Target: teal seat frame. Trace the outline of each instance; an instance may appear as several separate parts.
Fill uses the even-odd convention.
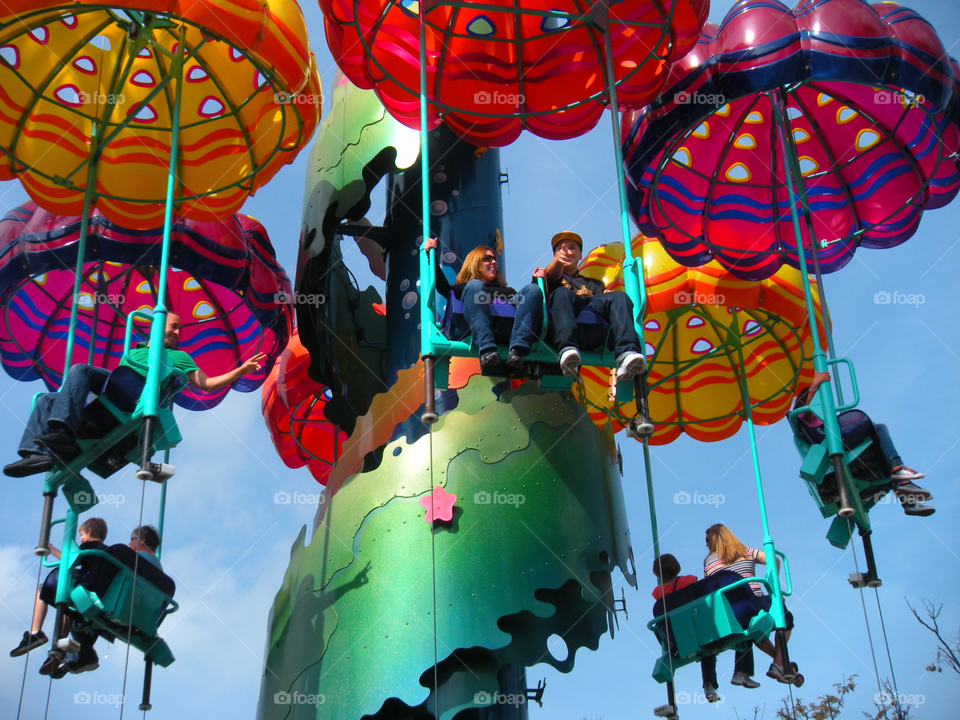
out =
[[[826,537],[833,546],[843,550],[847,547],[852,535],[852,528],[847,519],[838,515],[839,511],[838,497],[826,500],[821,492],[826,476],[835,471],[825,439],[820,443],[811,444],[802,437],[799,427],[799,415],[810,411],[823,422],[827,414],[819,389],[807,406],[798,408],[788,413],[788,422],[792,430],[794,443],[802,460],[799,473],[824,518],[834,518],[828,531]],[[849,450],[844,450],[842,459],[846,470],[846,482],[854,503],[856,525],[869,531],[870,527],[867,515],[872,507],[883,500],[892,485],[890,477],[868,481],[855,477],[849,470],[850,464],[874,444],[873,438],[868,438]],[[860,396],[852,363],[846,357],[828,361],[828,365],[843,363],[850,369],[854,399],[851,403],[838,405],[836,415],[858,407]]]
[[[449,340],[437,327],[436,331],[446,342],[440,343],[434,338],[433,343],[436,350],[435,379],[435,387],[441,390],[448,389],[449,359],[453,357],[478,357],[479,349],[474,342],[472,331],[459,340]],[[537,283],[541,292],[542,312],[543,321],[540,332],[524,359],[526,364],[559,365],[558,354],[546,340],[549,319],[546,288],[543,278],[538,278]],[[608,324],[603,342],[596,350],[581,350],[581,365],[592,366],[612,368],[616,366],[616,357],[608,346],[611,329]],[[540,388],[562,391],[571,389],[575,378],[556,374],[539,374]],[[634,383],[623,383],[617,385],[617,402],[622,403],[632,402],[634,398]],[[496,351],[502,360],[506,360],[509,348],[498,346]]]
[[[761,584],[772,597],[771,569],[764,577],[745,578],[656,617],[647,624],[660,643],[662,656],[656,660],[652,675],[658,683],[672,682],[677,669],[730,649],[740,649],[744,646],[767,638],[776,628],[776,620],[770,611],[761,610],[750,621],[746,629],[742,628],[727,597],[731,590],[753,582]],[[776,556],[783,559],[787,588],[781,591],[783,596],[792,595],[792,585],[788,561],[783,553],[776,551]],[[666,619],[672,631],[672,642],[664,634],[660,626]]]
[[[62,485],[65,498],[73,511],[79,514],[92,508],[96,503],[96,496],[89,482],[80,473],[125,438],[139,430],[148,411],[149,398],[145,387],[133,412],[123,412],[106,397],[101,395],[92,402],[102,404],[120,423],[100,439],[79,439],[78,444],[83,452],[65,465],[59,465],[47,474],[43,493],[55,493]],[[165,351],[162,356],[164,368],[161,374],[161,385],[170,376],[175,377],[175,382],[165,390],[157,414],[158,428],[151,437],[153,452],[171,449],[183,440],[169,404],[173,397],[189,383],[185,373],[169,364],[168,357]],[[132,367],[147,371],[149,366],[130,359],[129,354],[132,335],[132,324],[135,317],[151,320],[152,314],[137,310],[128,315],[124,346],[124,357]],[[124,456],[129,462],[137,463],[139,459],[139,448],[134,448]],[[33,404],[41,393],[34,395]]]
[[[84,557],[96,557],[114,564],[119,570],[102,598],[94,592],[74,583],[69,570],[65,573],[61,570],[61,575],[66,575],[67,591],[69,598],[67,611],[83,617],[82,628],[105,632],[112,636],[130,644],[143,652],[144,657],[163,667],[169,666],[175,659],[168,645],[156,632],[166,616],[180,609],[178,603],[140,575],[135,575],[133,570],[103,550],[81,550],[74,555],[70,570]],[[60,563],[45,563],[49,567],[60,567]]]

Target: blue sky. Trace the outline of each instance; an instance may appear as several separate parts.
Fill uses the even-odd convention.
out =
[[[956,275],[960,269],[960,201],[926,214],[916,235],[902,246],[884,251],[860,250],[848,267],[826,279],[838,351],[855,361],[863,397],[861,406],[876,420],[887,423],[906,462],[928,474],[923,484],[935,493],[937,513],[928,519],[907,518],[894,506],[880,506],[872,513],[875,552],[884,584],[879,593],[900,693],[923,697],[917,718],[955,717],[957,677],[924,672],[933,655],[934,639],[914,621],[906,605],[925,597],[945,602],[941,625],[952,636],[960,624],[960,506],[957,402],[960,397],[960,327]],[[254,717],[259,690],[267,616],[301,526],[312,527],[313,505],[274,503],[276,492],[315,493],[320,489],[305,470],[288,470],[276,456],[260,415],[259,395],[230,394],[221,407],[202,413],[177,412],[185,442],[173,453],[178,475],[170,482],[163,563],[177,582],[181,610],[162,626],[177,662],[154,673],[154,717]],[[836,550],[823,538],[827,528],[797,474],[799,463],[786,422],[757,430],[773,538],[791,560],[795,593],[789,604],[797,620],[790,653],[807,678],[800,695],[809,701],[852,673],[861,684],[848,702],[845,718],[871,708],[876,686],[860,594],[845,583],[854,563],[850,552]],[[609,118],[605,116],[595,130],[580,139],[553,143],[526,134],[502,152],[502,163],[511,178],[503,197],[508,281],[523,283],[532,268],[549,260],[549,238],[561,228],[580,231],[589,247],[621,238]],[[533,720],[618,719],[644,715],[663,702],[663,689],[649,677],[655,657],[654,637],[646,629],[652,584],[649,524],[640,447],[619,434],[624,457],[624,492],[640,580],[640,592],[626,591],[630,616],[614,641],[605,636],[597,652],[580,651],[573,674],[564,677],[546,665],[528,670],[529,685],[547,677],[543,708],[531,708]],[[729,525],[747,544],[758,545],[762,539],[746,430],[725,441],[708,445],[684,438],[652,452],[662,549],[677,556],[687,572],[701,572],[704,528],[719,521]],[[6,480],[0,517],[0,651],[15,646],[29,621],[38,569],[31,551],[36,541],[43,498],[38,479]],[[53,683],[50,717],[118,717],[115,697],[123,692],[125,648],[100,642],[101,669]],[[242,208],[265,224],[284,267],[294,271],[307,151]],[[765,655],[757,654],[759,690],[730,687],[732,654],[719,663],[723,704],[681,706],[681,718],[722,718],[774,716],[782,686],[763,677]],[[100,505],[113,541],[123,541],[142,513],[144,522],[156,522],[159,490],[123,472],[94,484],[97,491],[124,498],[122,504]],[[16,382],[0,376],[0,456],[12,461],[31,396],[41,386]],[[951,54],[960,55],[960,11],[953,3],[917,0],[910,5],[932,22]],[[0,656],[0,715],[14,718],[19,703],[23,662]],[[49,682],[35,671],[43,657],[31,653],[21,718],[43,718]],[[303,6],[327,97],[335,68],[323,41],[322,18],[315,3]],[[863,595],[882,677],[889,673],[877,616],[877,600],[872,589]],[[136,650],[130,654],[127,715],[137,714],[143,662]],[[376,283],[357,248],[347,239],[343,254],[363,285]],[[924,295],[920,305],[875,305],[874,295],[881,291]],[[27,199],[18,183],[0,184],[0,211],[4,212]],[[720,505],[676,504],[675,493],[722,493]],[[693,694],[701,684],[696,667],[678,674],[678,688]],[[376,225],[383,218],[383,193],[378,188],[369,217]],[[719,21],[731,2],[714,2],[710,20]]]

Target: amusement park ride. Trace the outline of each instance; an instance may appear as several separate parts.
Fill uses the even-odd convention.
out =
[[[848,264],[858,247],[891,248],[915,234],[924,211],[948,205],[960,189],[960,69],[924,18],[894,3],[802,0],[792,9],[775,1],[737,0],[720,25],[707,24],[708,1],[320,0],[326,43],[340,69],[321,124],[320,81],[297,2],[9,2],[0,12],[0,180],[19,180],[31,199],[0,220],[0,359],[9,376],[59,390],[75,364],[110,370],[110,378],[84,410],[66,450],[38,434],[35,452],[49,458],[37,555],[47,555],[52,526],[65,526],[56,583],[54,660],[77,650],[60,622],[142,650],[146,664],[141,709],[149,710],[153,666],[175,662],[161,625],[178,608],[173,580],[148,577],[114,551],[79,549],[78,522],[98,501],[87,472],[105,479],[130,466],[137,479],[161,484],[160,537],[172,448],[182,442],[171,405],[201,412],[218,404],[229,390],[261,390],[263,418],[286,466],[307,468],[324,488],[310,542],[298,537],[270,615],[257,718],[297,717],[464,720],[527,718],[527,703],[501,704],[487,690],[543,703],[544,685],[527,688],[526,668],[544,662],[569,673],[576,652],[618,628],[627,600],[614,594],[614,573],[638,586],[614,434],[642,445],[653,557],[661,557],[651,449],[685,435],[705,443],[730,438],[746,425],[768,567],[764,576],[694,584],[647,623],[661,650],[652,673],[668,694],[655,716],[679,717],[674,675],[683,666],[775,636],[785,683],[803,683],[789,657],[785,598],[793,592],[790,565],[770,533],[755,427],[786,420],[795,431],[799,470],[839,549],[859,534],[867,566],[849,580],[857,588],[881,586],[869,510],[899,488],[872,424],[848,434],[861,394],[852,360],[836,354],[823,278]],[[587,311],[581,317],[582,366],[577,376],[562,372],[553,342],[548,286],[539,279],[542,326],[520,369],[482,368],[460,298],[439,295],[437,273],[451,285],[467,254],[479,244],[505,256],[500,151],[526,132],[555,141],[580,137],[610,111],[621,239],[586,253],[579,273],[629,297],[646,367],[620,384],[607,321]],[[291,285],[260,222],[239,212],[244,201],[305,149],[318,128],[309,156],[295,283]],[[178,345],[210,376],[231,376],[229,385],[208,393],[173,366],[164,327],[173,312],[183,321]],[[385,297],[357,287],[340,248],[344,237],[353,237],[386,287]],[[499,343],[508,335],[516,307],[497,300],[487,303]],[[504,517],[476,497],[525,497],[523,512]],[[380,226],[365,218],[383,180],[387,212]],[[110,565],[112,580],[92,588],[78,569]],[[323,706],[276,703],[285,692],[326,697]],[[546,648],[551,635],[563,637],[570,654],[559,661]],[[770,597],[764,608],[742,599],[751,583]],[[799,427],[812,412],[823,431],[812,440]],[[375,617],[392,631],[359,642]],[[137,341],[147,344],[146,364],[130,357]],[[261,353],[265,359],[247,374],[236,371]],[[480,555],[463,538],[485,538]],[[817,378],[810,399],[793,402]],[[54,397],[37,393],[38,413]]]

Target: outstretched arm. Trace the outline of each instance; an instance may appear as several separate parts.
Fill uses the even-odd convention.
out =
[[[554,253],[554,259],[544,268],[537,268],[534,272],[534,277],[543,277],[546,281],[548,285],[555,284],[561,279],[564,271],[564,265],[559,261],[558,253]]]
[[[189,373],[188,378],[191,384],[206,392],[214,392],[233,383],[241,377],[261,369],[261,363],[266,357],[266,353],[258,353],[234,370],[214,377],[209,377],[199,368]]]

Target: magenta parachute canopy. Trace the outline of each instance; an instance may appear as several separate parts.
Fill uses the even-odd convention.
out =
[[[171,236],[171,268],[167,281],[167,309],[179,313],[182,325],[178,348],[189,353],[208,377],[228,372],[259,351],[269,357],[261,370],[241,378],[231,387],[244,393],[258,389],[286,344],[293,326],[292,306],[284,302],[292,289],[261,224],[251,217],[239,214],[214,222],[196,222],[175,216]],[[58,388],[62,380],[81,218],[60,216],[40,209],[32,202],[13,209],[0,222],[0,359],[8,375],[23,381],[42,379],[50,389]],[[151,311],[156,303],[162,229],[139,231],[123,229],[95,212],[90,218],[72,362],[89,363],[109,369],[116,367],[122,355],[127,314],[135,310]],[[201,411],[219,404],[230,388],[209,394],[189,387],[177,396],[177,405]],[[135,320],[135,342],[148,340],[149,324]]]
[[[804,0],[792,10],[773,0],[742,0],[733,6],[720,26],[707,24],[694,51],[671,66],[667,89],[623,134],[629,208],[642,233],[659,238],[676,261],[694,268],[715,259],[739,278],[757,280],[772,276],[784,263],[799,266],[784,163],[789,160],[799,195],[797,205],[804,245],[809,251],[812,233],[821,270],[830,273],[848,264],[858,246],[885,248],[903,243],[915,233],[924,210],[949,204],[960,188],[960,100],[953,62],[932,27],[917,13],[893,3],[870,5],[859,0]]]

